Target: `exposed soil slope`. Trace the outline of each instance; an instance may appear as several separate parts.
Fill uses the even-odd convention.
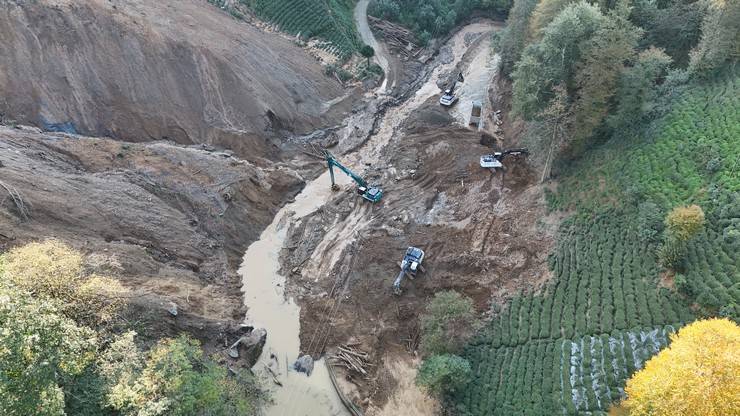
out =
[[[230,148],[242,156],[270,156],[275,150],[265,139],[275,130],[288,130],[301,133],[340,121],[348,103],[341,104],[345,92],[339,83],[323,74],[321,65],[303,49],[279,36],[270,35],[249,24],[237,20],[204,1],[184,0],[173,2],[102,0],[41,0],[37,1],[6,1],[0,13],[0,103],[0,114],[23,123],[31,123],[45,129],[108,136],[129,141],[168,139],[181,143],[209,143]]]
[[[32,128],[22,130],[0,127],[0,183],[19,192],[28,209],[28,218],[24,219],[4,189],[0,198],[0,250],[29,241],[55,237],[96,256],[132,291],[132,302],[143,309],[138,319],[149,320],[149,330],[159,337],[183,328],[206,341],[216,342],[213,332],[230,320],[241,321],[243,313],[239,280],[234,271],[247,245],[255,240],[280,206],[300,189],[303,181],[288,168],[260,169],[227,153],[204,150],[201,146],[186,147],[164,142],[133,144],[111,140],[41,132]],[[178,305],[177,317],[170,316],[171,301]]]

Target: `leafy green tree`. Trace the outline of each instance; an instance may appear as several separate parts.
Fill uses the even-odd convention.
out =
[[[490,15],[505,17],[511,7],[512,0],[457,0],[453,1],[403,0],[378,0],[370,3],[369,13],[374,16],[394,21],[406,26],[416,33],[421,43],[425,45],[432,37],[445,35],[463,18],[469,16],[475,9]]]
[[[629,10],[625,2],[620,1],[616,8],[608,13],[602,24],[589,39],[581,43],[582,57],[576,68],[575,83],[578,92],[574,104],[574,113],[575,119],[570,146],[570,151],[579,154],[586,141],[601,124],[607,115],[612,98],[616,92],[618,79],[624,68],[624,64],[634,58],[638,40],[642,34],[642,30],[636,27],[628,20]]]
[[[692,73],[699,77],[707,77],[729,62],[737,62],[740,57],[740,11],[740,1],[734,0],[714,0],[708,2],[708,9],[701,26],[701,38],[698,45],[691,53],[689,66]]]
[[[101,318],[100,312],[110,307],[109,288],[96,286],[108,284],[106,280],[85,276],[82,255],[59,242],[53,240],[17,248],[0,257],[0,414],[12,416],[59,415],[67,414],[83,416],[120,415],[154,416],[159,415],[255,415],[264,398],[258,383],[252,376],[227,374],[227,370],[204,356],[197,342],[186,337],[160,340],[150,351],[144,352],[135,345],[133,331],[117,336],[103,350],[98,348],[111,335]],[[95,330],[80,324],[89,322]]]
[[[11,416],[64,415],[65,397],[63,386],[76,376],[82,373],[95,357],[97,340],[95,332],[89,328],[77,326],[75,322],[63,316],[53,301],[35,299],[27,292],[11,287],[6,284],[0,284],[0,354],[0,414]]]
[[[427,307],[421,318],[422,335],[421,340],[421,350],[428,354],[436,354],[456,352],[475,331],[479,326],[472,300],[453,291],[444,291],[436,294]]]
[[[416,381],[417,384],[426,388],[431,393],[438,396],[444,392],[452,392],[458,390],[464,386],[470,381],[471,373],[470,363],[465,359],[456,355],[443,354],[441,355],[434,355],[424,360],[417,374]]]
[[[515,63],[519,60],[528,40],[529,23],[529,19],[534,10],[537,5],[537,0],[515,0],[507,22],[507,27],[503,30],[499,44],[501,58],[502,72],[507,75],[511,74],[514,68]]]
[[[101,373],[107,384],[106,404],[124,415],[235,415],[255,415],[261,399],[261,393],[253,380],[241,375],[237,378],[229,377],[225,369],[203,356],[198,342],[185,336],[160,341],[148,354],[141,352],[134,343],[134,332],[129,332],[117,338],[104,353],[98,363]]]
[[[369,12],[373,15],[383,19],[394,21],[398,19],[400,14],[400,8],[399,4],[395,1],[391,0],[376,0],[371,3]]]
[[[684,67],[688,64],[690,50],[698,43],[701,33],[701,25],[706,8],[705,2],[692,0],[672,0],[664,2],[658,2],[654,0],[637,0],[633,3],[633,9],[630,19],[638,26],[643,28],[646,33],[641,45],[644,49],[650,46],[662,49],[669,55],[677,66]]]
[[[94,275],[86,276],[83,269],[83,258],[81,254],[58,240],[48,240],[40,243],[31,243],[14,249],[6,254],[4,280],[15,287],[30,292],[36,299],[57,301],[60,312],[80,323],[92,326],[111,321],[124,305],[126,291],[119,282],[111,278]]]
[[[541,0],[536,6],[529,20],[528,36],[532,39],[540,39],[543,31],[565,7],[574,2],[574,0]]]
[[[513,74],[513,111],[529,120],[547,106],[555,95],[554,86],[562,85],[570,97],[574,96],[576,67],[582,56],[581,46],[603,25],[605,18],[597,7],[583,1],[567,6],[544,30],[542,39],[526,48]]]
[[[375,54],[375,52],[373,48],[369,45],[363,45],[361,49],[360,50],[360,54],[367,59],[367,65],[369,68],[370,64],[370,58],[372,58]]]
[[[683,206],[675,207],[672,211],[667,214],[665,221],[667,232],[671,235],[682,241],[687,241],[693,237],[702,230],[705,220],[705,216],[703,210],[697,205]]]
[[[660,49],[652,47],[640,53],[634,65],[622,72],[618,84],[615,100],[618,104],[607,120],[608,125],[614,130],[641,123],[644,117],[652,112],[656,105],[658,97],[658,85],[665,77],[672,61],[670,57]]]
[[[738,395],[740,391],[740,326],[726,318],[695,321],[671,335],[671,344],[645,363],[645,367],[634,374],[627,382],[625,388],[627,398],[621,405],[633,416],[712,415],[737,415],[739,410]]]

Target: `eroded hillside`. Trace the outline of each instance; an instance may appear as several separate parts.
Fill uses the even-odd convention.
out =
[[[340,104],[345,92],[337,81],[324,75],[320,64],[304,50],[282,37],[268,34],[251,25],[241,22],[204,1],[188,0],[175,2],[80,0],[44,0],[35,2],[7,1],[0,12],[0,97],[0,111],[6,118],[52,130],[99,136],[103,135],[134,142],[167,139],[185,144],[206,143],[229,148],[247,158],[276,156],[275,143],[269,142],[277,129],[303,133],[339,121],[346,106]]]
[[[289,168],[261,169],[226,152],[218,152],[201,145],[185,147],[170,143],[128,143],[102,138],[93,138],[56,133],[43,133],[33,128],[16,129],[0,126],[0,184],[5,195],[0,206],[0,250],[30,241],[56,238],[95,256],[105,270],[120,280],[131,292],[131,303],[140,308],[136,319],[143,321],[153,336],[176,335],[178,330],[187,330],[209,343],[215,343],[228,322],[239,322],[243,315],[239,279],[235,272],[245,246],[255,240],[280,206],[300,189],[303,180]],[[8,192],[16,193],[24,208],[10,198]]]

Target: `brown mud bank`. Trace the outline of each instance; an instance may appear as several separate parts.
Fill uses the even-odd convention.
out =
[[[0,126],[0,182],[9,189],[16,190],[29,210],[25,219],[2,187],[0,202],[0,251],[29,241],[57,238],[91,255],[130,290],[134,315],[145,335],[154,338],[176,335],[184,329],[212,346],[236,339],[225,337],[243,317],[240,280],[235,271],[246,246],[256,239],[280,207],[301,189],[304,180],[288,167],[259,168],[226,152],[213,151],[203,146],[185,147],[168,142],[135,143],[54,133],[42,133],[36,128],[17,129]]]
[[[41,0],[37,1],[5,1],[0,12],[0,73],[0,116],[47,130],[110,137],[127,141],[171,140],[182,144],[205,143],[233,150],[241,157],[254,161],[261,157],[277,159],[281,132],[300,134],[340,122],[350,108],[353,94],[348,94],[337,81],[325,75],[321,64],[304,49],[281,37],[266,33],[253,25],[239,21],[203,0],[183,0],[175,2],[104,0]]]

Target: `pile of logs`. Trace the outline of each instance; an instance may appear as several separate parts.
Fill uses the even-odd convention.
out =
[[[421,52],[422,48],[415,43],[416,39],[414,33],[407,29],[399,25],[380,19],[368,15],[369,23],[373,28],[381,33],[385,41],[388,45],[404,54],[407,57],[416,57]]]
[[[420,342],[421,337],[421,333],[420,329],[418,325],[412,325],[408,330],[408,336],[402,340],[404,342],[406,349],[409,353],[414,353],[418,350]]]
[[[354,343],[356,344],[343,344],[338,347],[337,353],[329,356],[329,357],[335,365],[340,365],[352,371],[354,371],[367,377],[368,372],[367,368],[373,365],[369,361],[369,354],[355,347],[360,344]]]

